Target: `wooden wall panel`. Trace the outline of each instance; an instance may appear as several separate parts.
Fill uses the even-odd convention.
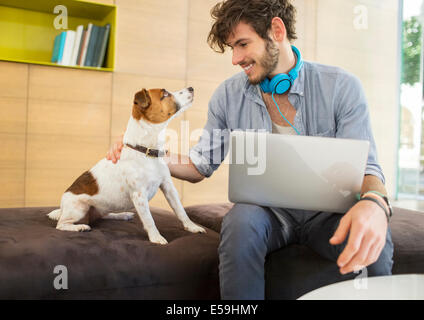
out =
[[[188,0],[170,0],[166,1],[146,0],[116,0],[115,2],[118,7],[117,16],[117,34],[116,63],[115,72],[132,73],[164,78],[179,79],[185,79],[186,69],[187,10]]]
[[[0,61],[0,96],[2,97],[27,98],[28,72],[28,65],[24,64],[9,62]]]
[[[28,122],[28,130],[26,164],[27,172],[25,205],[33,206],[59,205],[61,193],[81,174],[90,168],[105,155],[110,143],[110,129],[112,86],[112,74],[103,72],[57,68],[38,66],[31,66],[29,77]]]
[[[98,161],[105,156],[108,146],[109,137],[77,135],[69,135],[29,134],[27,144],[27,151],[26,202],[26,206],[59,206],[62,193],[73,183],[75,179],[85,171],[89,169]]]
[[[230,77],[234,74],[242,71],[240,67],[232,65],[231,58],[231,50],[227,50],[224,54],[217,53],[212,50],[207,43],[207,38],[212,22],[210,15],[211,8],[219,1],[215,0],[201,0],[203,1],[190,0],[188,23],[187,68],[187,78],[188,82],[192,80],[202,80],[207,81],[220,82]]]
[[[103,104],[110,104],[111,98],[111,88],[112,74],[108,72],[103,72],[87,70],[71,69],[65,68],[30,65],[29,84],[29,99],[38,99],[60,101],[68,101]]]
[[[28,79],[28,65],[16,63],[0,62],[0,150],[3,150],[0,154],[0,207],[24,207],[25,183],[25,162],[27,103]]]

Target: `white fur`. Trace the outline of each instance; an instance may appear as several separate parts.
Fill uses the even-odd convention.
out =
[[[135,207],[151,242],[163,244],[167,243],[166,239],[162,237],[156,227],[149,209],[148,203],[156,193],[159,187],[163,192],[168,202],[186,230],[195,233],[205,233],[204,229],[193,223],[188,217],[182,205],[175,187],[172,182],[169,169],[163,158],[147,157],[145,154],[124,146],[121,153],[120,160],[115,164],[105,158],[101,160],[89,171],[95,178],[99,187],[99,192],[92,196],[85,194],[76,195],[70,192],[65,192],[62,197],[60,209],[55,210],[48,214],[51,219],[58,220],[57,229],[72,231],[89,231],[90,227],[84,224],[74,224],[86,215],[90,206],[94,206],[104,219],[120,219],[127,220],[132,218],[132,213],[128,211]],[[159,124],[153,124],[143,120],[138,121],[131,116],[123,139],[124,144],[139,145],[159,150],[164,150],[165,138],[165,129],[170,121],[190,107],[194,96],[188,89],[172,93],[181,107],[169,120]]]

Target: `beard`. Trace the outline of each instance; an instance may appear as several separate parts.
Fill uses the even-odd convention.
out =
[[[279,57],[280,51],[278,47],[269,39],[266,40],[265,53],[258,59],[258,65],[262,67],[262,72],[254,78],[249,77],[249,81],[252,85],[256,85],[260,83],[270,74],[275,70],[279,61]]]

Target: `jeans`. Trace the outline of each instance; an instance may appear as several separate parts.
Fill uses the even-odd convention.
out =
[[[348,235],[341,245],[330,245],[329,240],[334,234],[343,215],[335,213],[262,207],[260,206],[240,203],[233,206],[223,219],[219,249],[219,267],[221,299],[265,299],[265,274],[264,267],[267,254],[293,243],[303,244],[309,247],[325,258],[335,262],[347,243]],[[393,246],[390,228],[388,228],[385,245],[377,261],[366,268],[368,276],[390,275],[393,263]]]

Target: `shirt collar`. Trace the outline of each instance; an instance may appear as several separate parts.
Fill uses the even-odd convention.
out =
[[[301,96],[304,96],[305,75],[305,62],[304,64],[300,71],[299,72],[298,76],[294,81],[289,93],[293,94],[297,94]]]

